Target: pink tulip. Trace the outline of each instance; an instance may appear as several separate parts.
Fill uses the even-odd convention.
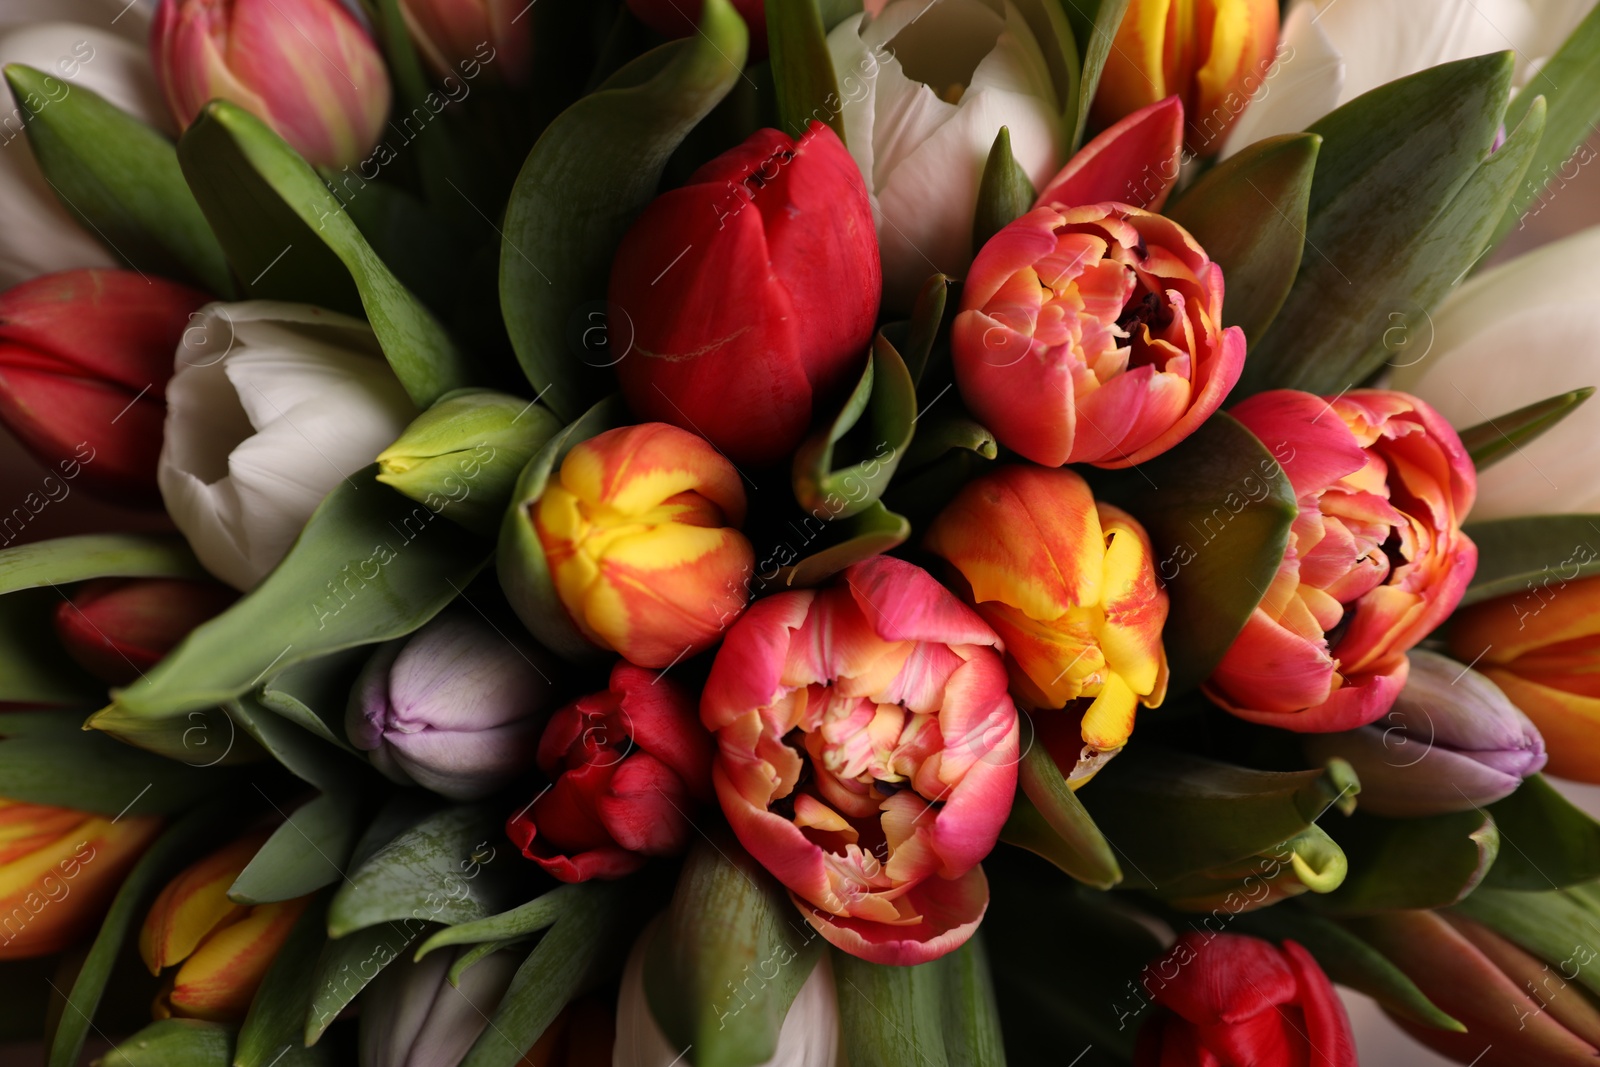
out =
[[[1283,390],[1256,394],[1230,411],[1274,453],[1293,486],[1299,505],[1284,560],[1261,602],[1207,684],[1207,695],[1241,718],[1300,732],[1351,730],[1380,718],[1391,708],[1408,678],[1408,651],[1452,613],[1474,572],[1478,550],[1459,528],[1476,495],[1475,469],[1454,430],[1430,406],[1407,394],[1384,390],[1353,390],[1327,400],[1302,392]]]
[[[833,945],[871,962],[915,965],[959,948],[974,932],[988,904],[988,884],[978,863],[994,848],[1016,787],[1019,727],[997,636],[980,617],[924,571],[897,558],[877,557],[852,566],[827,588],[781,593],[758,601],[734,624],[717,655],[701,699],[701,718],[720,746],[712,774],[721,807],[744,847],[784,884],[811,924]]]
[[[438,76],[459,78],[480,66],[491,78],[517,86],[526,83],[532,58],[531,17],[529,0],[401,0],[400,10],[419,52]]]

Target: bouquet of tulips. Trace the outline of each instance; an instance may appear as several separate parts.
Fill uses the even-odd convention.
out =
[[[625,0],[7,0],[0,22],[7,104],[0,172],[0,1037],[50,1067],[505,1067],[1354,1066],[1350,1004],[1463,1065],[1560,1067],[1600,1057],[1600,828],[1553,778],[1600,783],[1600,408],[1600,227],[1485,265],[1575,178],[1600,111],[1600,10],[1572,0]]]

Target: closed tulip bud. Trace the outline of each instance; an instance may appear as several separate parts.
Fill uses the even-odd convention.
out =
[[[1024,214],[993,237],[973,260],[951,336],[955,376],[964,401],[1002,444],[1046,467],[1078,462],[1116,469],[1143,462],[1181,442],[1218,408],[1242,371],[1246,343],[1240,327],[1222,327],[1223,274],[1187,232],[1166,218],[1128,205],[1101,203],[1083,207],[1043,206]]]
[[[535,451],[561,427],[549,412],[517,397],[488,390],[463,390],[444,397],[415,419],[395,442],[378,455],[378,479],[426,507],[478,532],[492,536],[499,526],[517,478]]]
[[[469,948],[435,950],[418,962],[406,954],[382,971],[362,998],[359,1039],[359,1067],[456,1067],[483,1033],[518,968],[521,959],[516,953],[495,952],[468,967],[454,986],[447,979],[449,970]],[[545,1067],[547,1060],[533,1061]]]
[[[185,128],[209,101],[222,98],[247,110],[263,121],[313,165],[337,168],[358,163],[375,147],[389,112],[391,92],[386,66],[372,36],[340,0],[160,0],[152,26],[151,49],[156,75],[173,116]]]
[[[1210,698],[1237,716],[1253,722],[1305,733],[1344,731],[1376,721],[1392,707],[1406,681],[1409,665],[1405,653],[1447,618],[1459,602],[1476,566],[1477,549],[1460,528],[1476,492],[1474,467],[1455,431],[1426,403],[1395,391],[1360,389],[1325,399],[1289,389],[1259,393],[1230,411],[1274,454],[1294,489],[1298,504],[1283,562],[1261,601],[1205,686]]]
[[[209,300],[205,294],[162,279],[146,278],[133,271],[75,270],[37,278],[0,293],[0,419],[43,464],[92,494],[119,503],[153,508],[161,505],[156,480],[167,384],[173,373],[172,357],[194,312]]]
[[[236,588],[249,590],[281,560],[327,493],[371,462],[417,414],[366,323],[307,305],[257,301],[207,306],[185,333],[168,393],[168,412],[157,477],[168,512],[206,570]]]
[[[626,0],[627,6],[636,17],[658,33],[674,38],[689,36],[697,32],[704,0]],[[749,31],[751,54],[758,58],[767,53],[765,0],[731,0],[733,6],[746,23]]]
[[[75,661],[100,680],[117,687],[130,684],[166,655],[193,629],[221,612],[237,598],[235,590],[214,582],[183,579],[129,579],[107,578],[86,582],[56,608],[54,619],[56,634]]]
[[[1308,755],[1320,763],[1337,756],[1352,764],[1361,782],[1360,808],[1375,814],[1399,818],[1411,818],[1476,809],[1512,794],[1525,777],[1539,772],[1546,762],[1545,744],[1538,730],[1498,687],[1482,674],[1436,653],[1412,650],[1406,684],[1392,710],[1376,722],[1349,732],[1307,735],[1303,744]]]
[[[494,792],[531,763],[551,683],[538,661],[547,659],[539,649],[514,643],[486,620],[461,608],[436,617],[412,636],[383,646],[370,658],[352,692],[347,714],[347,734],[356,747],[369,752],[374,766],[400,784],[416,784],[456,800],[475,800]]]
[[[1451,653],[1464,662],[1474,662],[1483,675],[1530,718],[1547,744],[1549,772],[1557,776],[1600,784],[1600,739],[1596,738],[1595,724],[1600,718],[1600,578],[1562,579],[1561,572],[1577,573],[1577,552],[1593,552],[1581,545],[1573,557],[1547,572],[1538,583],[1530,580],[1527,589],[1465,608],[1454,617],[1447,635]]]
[[[266,840],[266,831],[246,836],[194,863],[166,885],[148,912],[139,937],[139,954],[153,976],[169,971],[153,1008],[157,1019],[173,1017],[229,1022],[242,1020],[258,986],[311,897],[257,905],[238,905],[228,899],[227,891]]]
[[[401,14],[420,54],[438,76],[458,78],[480,68],[490,79],[521,87],[528,79],[532,57],[532,19],[527,17],[529,6],[525,0],[400,0]]]
[[[745,606],[755,553],[740,530],[747,504],[738,471],[701,438],[670,425],[651,423],[608,431],[575,446],[527,514],[542,549],[561,604],[584,638],[639,665],[660,668],[710,647]],[[542,611],[540,606],[517,604],[519,612]]]
[[[1039,718],[1053,721],[1059,708],[1080,714],[1081,752],[1063,764],[1070,785],[1080,786],[1131,736],[1137,706],[1158,707],[1165,695],[1168,669],[1160,635],[1168,612],[1168,595],[1157,585],[1149,539],[1136,520],[1113,506],[1095,501],[1085,480],[1070,471],[1019,465],[1004,468],[967,484],[931,525],[924,546],[952,564],[978,613],[1002,639],[1012,692],[1030,709],[1046,709]]]
[[[1180,96],[1188,119],[1185,140],[1190,151],[1206,157],[1221,150],[1223,138],[1249,102],[1251,94],[1263,84],[1274,59],[1279,27],[1278,0],[1132,0],[1116,33],[1096,93],[1091,116],[1096,125],[1108,125],[1137,110],[1172,95]]]
[[[667,677],[619,661],[612,670],[608,690],[583,697],[553,714],[538,744],[537,763],[552,784],[507,821],[507,834],[523,854],[559,880],[571,882],[622,877],[642,867],[649,857],[677,855],[689,842],[691,812],[710,797],[711,742],[697,719],[692,695]]]
[[[94,930],[124,877],[160,828],[159,818],[127,815],[115,820],[97,814],[0,798],[0,960],[33,958],[56,953]]]
[[[788,456],[800,443],[819,404],[838,396],[860,373],[876,321],[881,287],[879,252],[862,175],[833,130],[815,122],[799,141],[768,128],[699,168],[684,185],[655,199],[628,231],[613,261],[608,298],[630,331],[631,345],[615,366],[629,407],[643,418],[667,422],[703,435],[736,463],[771,464]],[[706,286],[714,285],[716,297],[708,300]]]

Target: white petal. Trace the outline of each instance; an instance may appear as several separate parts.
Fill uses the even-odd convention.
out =
[[[867,182],[870,191],[874,160],[873,131],[878,83],[885,76],[883,60],[862,41],[859,30],[864,16],[858,15],[846,19],[829,34],[827,40],[831,60],[839,86],[846,145]]]
[[[24,24],[47,22],[74,22],[86,27],[100,28],[94,32],[109,32],[143,48],[148,44],[151,18],[155,4],[137,0],[7,0],[0,12],[0,31]]]
[[[1272,136],[1304,130],[1338,105],[1345,78],[1344,60],[1318,21],[1316,5],[1308,0],[1300,0],[1290,11],[1282,27],[1277,58],[1229,134],[1220,158],[1225,158],[1252,143]]]
[[[1394,79],[1451,61],[1503,50],[1521,50],[1531,39],[1536,25],[1526,0],[1409,0],[1405,4],[1386,0],[1322,0],[1319,22],[1346,62],[1346,77],[1341,104]]]

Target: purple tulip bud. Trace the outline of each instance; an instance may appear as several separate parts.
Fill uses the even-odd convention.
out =
[[[360,1067],[453,1067],[461,1061],[484,1030],[517,970],[519,959],[515,953],[497,952],[472,965],[461,975],[459,987],[447,982],[448,971],[466,949],[439,949],[415,963],[407,952],[383,971],[363,999],[359,1044]]]
[[[1524,778],[1538,772],[1547,762],[1543,739],[1534,725],[1490,679],[1444,656],[1413,649],[1408,680],[1392,710],[1378,721],[1353,731],[1304,737],[1306,755],[1318,763],[1339,756],[1353,765],[1361,782],[1360,807],[1375,814],[1393,817],[1416,817],[1467,810],[1494,802],[1512,793]]]
[[[384,645],[371,657],[352,691],[345,728],[353,745],[370,753],[373,765],[397,783],[419,785],[456,800],[472,800],[488,795],[532,764],[552,689],[536,648],[517,644],[477,616],[460,610],[440,615],[409,638]]]

